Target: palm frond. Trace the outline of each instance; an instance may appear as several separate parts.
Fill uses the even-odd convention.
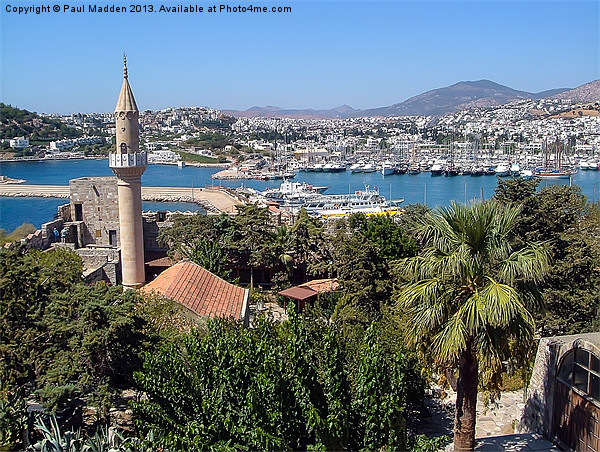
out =
[[[478,292],[475,292],[468,298],[464,302],[458,309],[458,315],[464,324],[466,329],[470,335],[474,336],[484,324],[484,318],[482,318],[482,299]]]
[[[420,281],[416,283],[406,285],[397,298],[396,308],[404,313],[409,322],[409,328],[412,337],[418,338],[424,335],[435,331],[441,326],[448,316],[448,307],[447,298],[448,292],[442,281],[435,279]]]
[[[537,242],[528,245],[527,247],[513,252],[501,265],[499,274],[501,280],[509,284],[513,284],[518,280],[532,281],[538,284],[548,272],[550,263],[550,253],[546,242],[541,243]]]
[[[481,315],[485,323],[495,327],[507,327],[518,317],[522,317],[528,323],[532,325],[534,324],[533,318],[529,312],[522,303],[519,295],[515,288],[505,284],[500,283],[488,276],[488,284],[483,289],[480,294],[482,299],[481,308]]]
[[[449,318],[442,328],[440,332],[433,337],[432,345],[433,353],[439,364],[454,362],[462,351],[466,348],[469,335],[465,326],[461,318],[456,314]]]

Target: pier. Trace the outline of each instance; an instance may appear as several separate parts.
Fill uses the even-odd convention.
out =
[[[242,205],[242,202],[231,194],[225,189],[219,188],[162,187],[154,187],[142,186],[142,201],[187,202],[192,202],[200,204],[207,207],[207,211],[218,213],[224,212],[229,213],[236,212],[236,205]],[[0,197],[35,197],[58,198],[69,198],[70,192],[69,186],[45,185],[3,184],[0,187]]]

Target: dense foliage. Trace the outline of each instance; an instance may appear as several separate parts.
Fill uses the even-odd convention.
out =
[[[406,449],[406,418],[422,393],[423,385],[416,363],[404,353],[385,348],[379,340],[376,326],[371,326],[363,336],[357,353],[347,354],[342,333],[333,325],[301,319],[293,316],[290,322],[277,325],[261,318],[252,330],[242,329],[236,324],[221,320],[210,322],[208,334],[204,336],[195,330],[177,342],[165,344],[157,354],[147,355],[143,371],[136,373],[136,380],[148,396],[148,400],[135,403],[134,408],[140,430],[145,432],[151,429],[161,436],[161,445],[172,449],[201,450],[218,448],[266,450],[305,450],[310,448],[336,450],[365,448],[372,450],[381,448]]]
[[[546,241],[550,253],[551,263],[548,275],[540,286],[547,309],[536,311],[537,325],[541,333],[546,336],[598,331],[600,327],[600,241],[600,212],[597,205],[592,205],[582,194],[580,188],[575,186],[553,185],[538,190],[538,181],[515,180],[500,180],[495,197],[501,202],[521,206],[521,212],[513,241],[514,246],[519,247],[535,241]]]
[[[102,284],[90,286],[82,284],[82,261],[75,252],[59,249],[43,253],[36,251],[25,253],[22,249],[0,251],[0,380],[11,389],[27,387],[29,392],[33,391],[51,409],[64,408],[77,396],[90,395],[98,401],[98,406],[106,408],[110,388],[131,384],[133,370],[141,366],[141,351],[146,340],[142,332],[143,320],[135,314],[136,294]]]

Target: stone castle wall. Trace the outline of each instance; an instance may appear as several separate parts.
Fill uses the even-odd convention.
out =
[[[552,440],[552,430],[554,401],[557,372],[563,356],[568,352],[576,348],[588,350],[595,354],[600,356],[600,332],[576,335],[541,338],[539,342],[533,371],[527,391],[527,401],[522,416],[519,431],[539,433]]]
[[[69,184],[70,190],[70,209],[71,221],[75,222],[81,220],[87,225],[87,233],[80,238],[79,246],[84,246],[88,244],[110,245],[110,231],[115,231],[116,245],[120,243],[117,183],[116,177],[86,177],[70,180]],[[81,204],[82,218],[77,218],[77,204]]]

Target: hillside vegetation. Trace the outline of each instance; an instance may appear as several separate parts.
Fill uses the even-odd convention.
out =
[[[69,127],[57,119],[52,119],[41,117],[37,113],[0,103],[0,139],[7,139],[24,136],[31,141],[40,140],[53,140],[78,137],[82,135],[82,131]]]

